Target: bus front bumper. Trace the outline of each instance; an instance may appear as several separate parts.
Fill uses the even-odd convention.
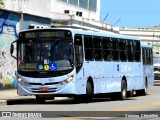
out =
[[[18,95],[22,96],[33,95],[47,95],[58,96],[56,97],[61,96],[67,96],[71,95],[71,96],[76,94],[75,88],[75,84],[71,81],[71,82],[65,85],[56,85],[50,86],[52,85],[38,86],[26,86],[19,83],[18,84]]]

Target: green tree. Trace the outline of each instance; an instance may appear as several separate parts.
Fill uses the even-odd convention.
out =
[[[4,6],[4,4],[3,0],[0,0],[0,8]]]

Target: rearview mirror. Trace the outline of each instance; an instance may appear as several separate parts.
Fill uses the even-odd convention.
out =
[[[16,54],[18,53],[15,51],[14,53],[14,50],[16,50],[17,42],[18,41],[15,41],[11,43],[10,52],[11,56],[15,59],[17,59],[16,55],[17,56]]]

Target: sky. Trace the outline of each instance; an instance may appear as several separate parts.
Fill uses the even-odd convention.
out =
[[[103,21],[109,24],[114,26],[132,28],[144,27],[149,27],[156,26],[160,25],[160,0],[101,0],[101,6],[100,17],[101,21]]]

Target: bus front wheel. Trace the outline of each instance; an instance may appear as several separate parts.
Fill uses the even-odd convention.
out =
[[[89,102],[92,101],[93,94],[93,90],[92,86],[90,82],[87,82],[86,93],[85,97],[85,101]]]

